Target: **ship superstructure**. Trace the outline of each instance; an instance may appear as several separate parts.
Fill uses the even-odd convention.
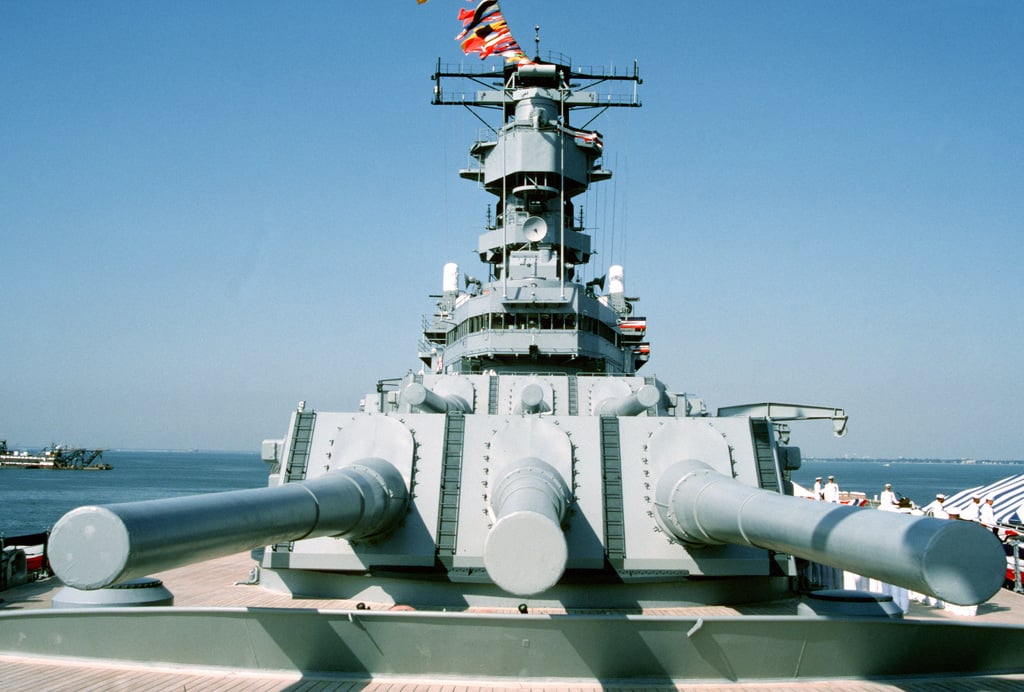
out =
[[[582,72],[562,64],[534,61],[506,67],[495,85],[495,73],[445,70],[439,63],[435,76],[434,103],[496,112],[499,122],[490,130],[494,137],[475,141],[470,152],[477,165],[458,172],[496,197],[494,217],[480,236],[478,251],[488,273],[485,282],[466,275],[465,292],[460,290],[458,267],[453,262],[444,267],[442,299],[424,334],[429,346],[420,357],[432,371],[442,373],[548,373],[632,375],[648,360],[650,346],[644,341],[646,320],[632,315],[633,303],[624,294],[623,267],[616,265],[608,268],[609,294],[598,296],[606,277],[581,284],[576,277],[593,256],[591,237],[584,226],[582,210],[576,215],[574,200],[592,184],[610,179],[613,174],[603,166],[603,142],[600,132],[574,127],[572,112],[641,106],[636,90],[641,81],[636,64],[629,74]],[[629,83],[634,89],[622,95],[600,95],[593,87],[608,83]],[[479,89],[469,92],[449,90],[448,85],[457,79]]]

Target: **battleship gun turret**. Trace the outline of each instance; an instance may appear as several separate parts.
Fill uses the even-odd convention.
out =
[[[387,534],[404,518],[409,500],[404,481],[393,465],[380,459],[369,459],[318,478],[271,488],[81,508],[71,511],[56,524],[50,542],[51,565],[66,584],[83,589],[101,588],[165,569],[271,544],[325,537],[357,541]],[[1002,551],[993,536],[972,523],[910,517],[821,502],[806,501],[747,486],[696,460],[673,463],[655,482],[657,520],[667,533],[692,548],[731,544],[766,549],[865,574],[956,603],[977,603],[987,599],[1001,586]],[[519,597],[539,594],[554,586],[565,571],[569,549],[561,526],[573,499],[559,471],[539,458],[529,456],[507,466],[496,478],[492,495],[495,521],[486,537],[482,562],[491,579],[504,590]]]
[[[845,433],[846,413],[837,408],[769,403],[721,408],[713,416],[701,400],[638,372],[648,363],[647,318],[636,315],[622,265],[609,265],[610,286],[582,275],[593,253],[588,229],[572,200],[613,173],[604,167],[602,134],[571,123],[576,110],[638,107],[639,70],[587,73],[557,62],[527,61],[492,73],[437,68],[434,103],[496,112],[498,125],[470,148],[475,164],[459,172],[495,199],[477,248],[488,278],[468,278],[461,292],[457,264],[445,263],[437,312],[425,318],[420,372],[380,382],[356,412],[295,411],[284,438],[264,441],[262,455],[270,470],[268,489],[73,510],[56,524],[49,547],[56,574],[74,587],[94,589],[184,563],[263,546],[261,585],[277,591],[435,606],[518,605],[524,597],[539,605],[608,608],[766,600],[789,594],[808,579],[805,560],[846,569],[962,604],[984,602],[1002,585],[1003,552],[994,536],[977,525],[912,517],[795,498],[789,495],[789,474],[800,466],[799,449],[788,445],[790,421],[830,420],[837,435]],[[450,79],[470,80],[471,94],[449,90]],[[597,92],[623,84],[633,87],[626,95]]]

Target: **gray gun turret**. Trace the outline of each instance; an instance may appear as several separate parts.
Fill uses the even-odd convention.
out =
[[[356,415],[347,426],[331,414],[297,413],[293,425],[298,434],[313,415],[321,417],[310,438],[311,459],[327,458],[320,448],[338,448],[339,467],[328,466],[318,476],[265,489],[76,509],[55,525],[49,552],[55,572],[69,584],[84,589],[100,588],[166,568],[270,544],[268,567],[280,566],[283,554],[293,566],[361,573],[400,568],[439,569],[453,581],[490,582],[512,597],[552,595],[572,603],[571,584],[613,568],[624,583],[647,583],[653,574],[668,582],[685,583],[690,575],[768,577],[778,568],[773,554],[789,555],[864,574],[959,604],[987,600],[1001,586],[1003,552],[991,533],[974,524],[907,516],[796,498],[748,484],[723,473],[731,458],[753,460],[757,447],[738,435],[762,422],[745,417],[687,419],[630,414],[631,405],[619,416],[563,416],[540,379],[515,377],[504,383],[533,401],[539,389],[550,415],[520,413],[521,398],[508,395],[505,415],[410,413],[399,419],[378,413]],[[584,436],[601,428],[618,430],[618,469],[609,463],[612,449],[588,459],[594,441]],[[420,451],[412,498],[408,490],[413,448]],[[646,385],[618,400],[647,402]],[[589,383],[603,411],[606,392],[597,379]],[[609,482],[608,474],[618,471],[619,482]],[[445,460],[462,459],[461,469]],[[645,413],[659,413],[657,401]]]

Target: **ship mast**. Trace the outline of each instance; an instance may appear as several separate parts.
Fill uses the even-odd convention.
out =
[[[648,351],[636,318],[623,330],[619,325],[632,313],[632,305],[621,292],[621,280],[608,295],[596,296],[597,280],[583,287],[576,279],[578,267],[588,263],[593,253],[590,236],[575,215],[573,199],[595,183],[609,179],[612,173],[602,166],[603,142],[600,132],[574,127],[570,114],[578,109],[599,109],[595,117],[610,107],[640,107],[635,87],[642,83],[635,63],[630,73],[576,71],[565,60],[537,61],[507,65],[501,73],[443,69],[439,61],[435,74],[434,105],[463,105],[486,123],[480,112],[497,110],[502,121],[489,129],[493,137],[477,140],[469,150],[477,165],[460,171],[460,177],[476,182],[497,198],[495,220],[481,232],[477,252],[489,270],[486,284],[467,277],[466,292],[459,291],[457,269],[448,264],[440,309],[426,325],[425,336],[430,346],[420,357],[437,372],[547,372],[631,374],[646,361]],[[600,95],[593,89],[604,82],[633,82],[632,94]],[[456,93],[445,88],[452,79],[470,83],[474,91]],[[610,272],[621,276],[621,267]]]

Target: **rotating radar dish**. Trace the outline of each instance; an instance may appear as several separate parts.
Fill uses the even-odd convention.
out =
[[[547,223],[543,218],[536,216],[532,216],[523,223],[523,232],[527,240],[531,242],[539,242],[544,239],[547,234],[548,228]]]

